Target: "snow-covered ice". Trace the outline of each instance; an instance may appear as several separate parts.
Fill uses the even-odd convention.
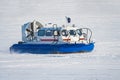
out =
[[[118,0],[1,0],[0,3],[0,80],[119,80],[120,78],[119,73],[120,75],[120,20],[120,1]],[[40,54],[20,54],[16,53],[12,54],[9,53],[9,47],[14,43],[16,43],[21,40],[21,25],[29,21],[37,20],[43,22],[41,23],[46,23],[51,22],[56,23],[60,25],[66,23],[64,18],[65,16],[69,16],[72,18],[72,22],[77,25],[79,26],[79,25],[91,28],[93,32],[93,37],[96,43],[95,44],[95,48],[92,52],[88,53],[63,54],[46,54],[48,55]]]

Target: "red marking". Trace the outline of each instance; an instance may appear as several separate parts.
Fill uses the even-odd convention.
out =
[[[58,41],[58,39],[39,39],[42,41]]]
[[[72,39],[63,39],[64,41],[68,41],[67,42],[71,40]]]
[[[85,40],[85,38],[79,38],[79,40]]]

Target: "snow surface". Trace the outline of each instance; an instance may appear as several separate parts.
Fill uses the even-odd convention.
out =
[[[1,0],[0,3],[0,57],[0,80],[119,80],[120,78],[119,73],[120,75],[120,7],[120,1],[118,0]],[[93,36],[96,43],[95,44],[95,48],[92,52],[88,53],[63,54],[49,54],[45,55],[41,54],[20,54],[16,53],[12,54],[9,53],[9,47],[14,43],[16,43],[21,40],[21,25],[27,22],[35,20],[41,21],[42,23],[46,23],[50,22],[59,24],[60,25],[66,23],[64,18],[65,16],[69,16],[72,18],[72,22],[77,25],[82,25],[80,26],[91,28],[93,32]]]

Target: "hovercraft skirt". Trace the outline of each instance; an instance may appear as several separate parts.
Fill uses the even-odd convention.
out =
[[[81,43],[77,43],[79,44],[15,44],[10,47],[10,51],[13,52],[22,53],[26,53],[41,54],[47,54],[62,53],[68,53],[83,52],[88,52],[92,51],[94,47],[94,43],[85,44]]]

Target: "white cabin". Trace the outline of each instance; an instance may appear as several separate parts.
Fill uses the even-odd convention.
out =
[[[36,44],[54,44],[58,43],[56,44],[67,43],[83,43],[87,44],[91,42],[91,38],[92,34],[91,30],[88,28],[80,28],[74,25],[71,25],[67,26],[69,25],[65,26],[67,25],[61,26],[57,26],[57,24],[53,24],[51,23],[47,25],[43,26],[43,24],[41,24],[41,23],[37,21],[32,21],[34,22],[29,22],[23,25],[22,28],[22,42],[24,42],[28,44],[30,43],[33,44],[31,43]]]

